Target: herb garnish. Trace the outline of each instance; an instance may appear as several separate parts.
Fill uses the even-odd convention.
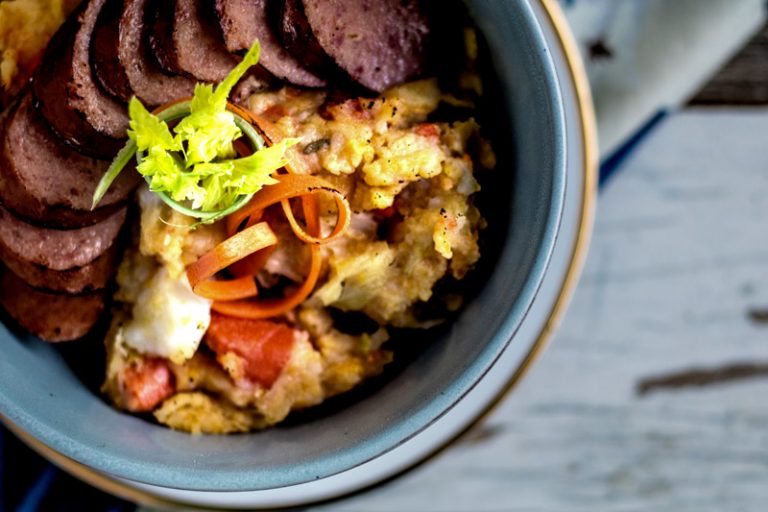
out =
[[[211,84],[197,84],[192,99],[171,104],[156,114],[150,113],[137,97],[131,99],[128,109],[130,124],[128,143],[118,154],[99,184],[93,198],[93,208],[97,206],[111,184],[132,157],[136,155],[138,172],[143,176],[152,190],[174,209],[209,223],[228,214],[245,205],[253,194],[264,186],[276,183],[272,175],[274,171],[286,165],[285,151],[297,143],[297,139],[285,139],[269,147],[264,147],[264,142],[250,124],[227,109],[227,99],[233,88],[250,67],[258,63],[260,47],[257,41],[243,59],[215,89]],[[244,135],[248,138],[255,152],[239,159],[233,142]],[[178,123],[171,129],[167,123],[179,119]]]

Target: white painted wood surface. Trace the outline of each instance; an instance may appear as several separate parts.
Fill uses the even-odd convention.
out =
[[[669,116],[628,160],[601,193],[593,243],[584,274],[569,311],[550,348],[521,384],[482,425],[430,462],[396,480],[365,493],[310,510],[370,512],[409,511],[533,511],[537,512],[588,511],[752,512],[768,510],[768,376],[701,387],[657,390],[641,396],[635,391],[641,379],[696,368],[712,369],[736,362],[768,363],[768,326],[751,321],[748,311],[768,307],[768,110],[695,109]]]
[[[677,107],[687,101],[765,22],[766,10],[764,0],[560,0],[583,54],[595,100],[601,155],[608,156],[660,110]],[[591,47],[600,41],[608,55],[592,55]]]

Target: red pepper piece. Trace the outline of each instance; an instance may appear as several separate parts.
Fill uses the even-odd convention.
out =
[[[206,343],[217,355],[217,359],[221,362],[226,354],[235,354],[239,360],[238,368],[232,368],[230,364],[222,364],[236,380],[243,378],[257,383],[266,388],[270,388],[281,374],[284,367],[290,358],[294,343],[294,329],[286,325],[266,320],[258,320],[232,317],[214,313],[206,335]]]

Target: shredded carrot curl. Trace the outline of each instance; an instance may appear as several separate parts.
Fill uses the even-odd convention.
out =
[[[277,239],[274,233],[266,222],[261,222],[232,236],[201,257],[187,268],[187,275],[189,282],[195,293],[201,296],[215,300],[232,300],[252,297],[257,294],[257,289],[252,276],[249,281],[246,275],[233,280],[212,280],[214,275],[251,254],[276,244]]]
[[[294,160],[286,168],[287,173],[273,176],[279,183],[262,188],[245,207],[225,218],[229,238],[204,255],[187,268],[187,277],[195,293],[213,300],[212,309],[222,314],[240,318],[261,319],[285,314],[303,302],[314,290],[322,268],[320,245],[334,241],[344,234],[350,223],[351,211],[348,201],[340,190],[321,178],[307,174],[301,163]],[[295,291],[279,299],[259,299],[256,275],[262,270],[278,241],[268,222],[262,220],[266,208],[279,203],[296,237],[307,245],[310,252],[310,263],[304,280]],[[228,109],[252,124],[270,146],[282,138],[279,132],[271,123],[240,107],[229,104]],[[338,213],[335,227],[326,237],[321,234],[319,209],[317,199],[319,194],[331,194],[335,201]],[[301,201],[305,227],[296,219],[290,204],[293,198]],[[217,279],[216,275],[225,269],[232,275],[232,279]]]

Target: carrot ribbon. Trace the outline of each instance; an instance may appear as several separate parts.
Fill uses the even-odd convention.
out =
[[[222,314],[239,318],[260,319],[281,315],[290,311],[306,299],[314,289],[322,268],[320,246],[338,239],[350,225],[351,213],[349,203],[340,190],[321,178],[307,174],[305,168],[296,169],[297,161],[285,167],[287,173],[273,176],[279,183],[263,187],[245,207],[231,214],[225,219],[229,238],[201,257],[187,268],[187,277],[195,293],[213,300],[212,309]],[[278,241],[267,221],[262,220],[266,209],[279,202],[295,236],[307,245],[310,252],[310,265],[303,282],[291,293],[279,299],[259,300],[256,275],[262,270]],[[336,224],[327,237],[321,234],[319,209],[317,199],[320,194],[331,194],[338,210]],[[277,142],[280,136],[276,128],[254,114],[237,106],[229,105],[229,109],[252,124],[263,137],[267,145]],[[290,201],[297,199],[301,201],[305,227],[296,219]],[[217,274],[226,269],[233,277],[229,279],[216,279]]]

